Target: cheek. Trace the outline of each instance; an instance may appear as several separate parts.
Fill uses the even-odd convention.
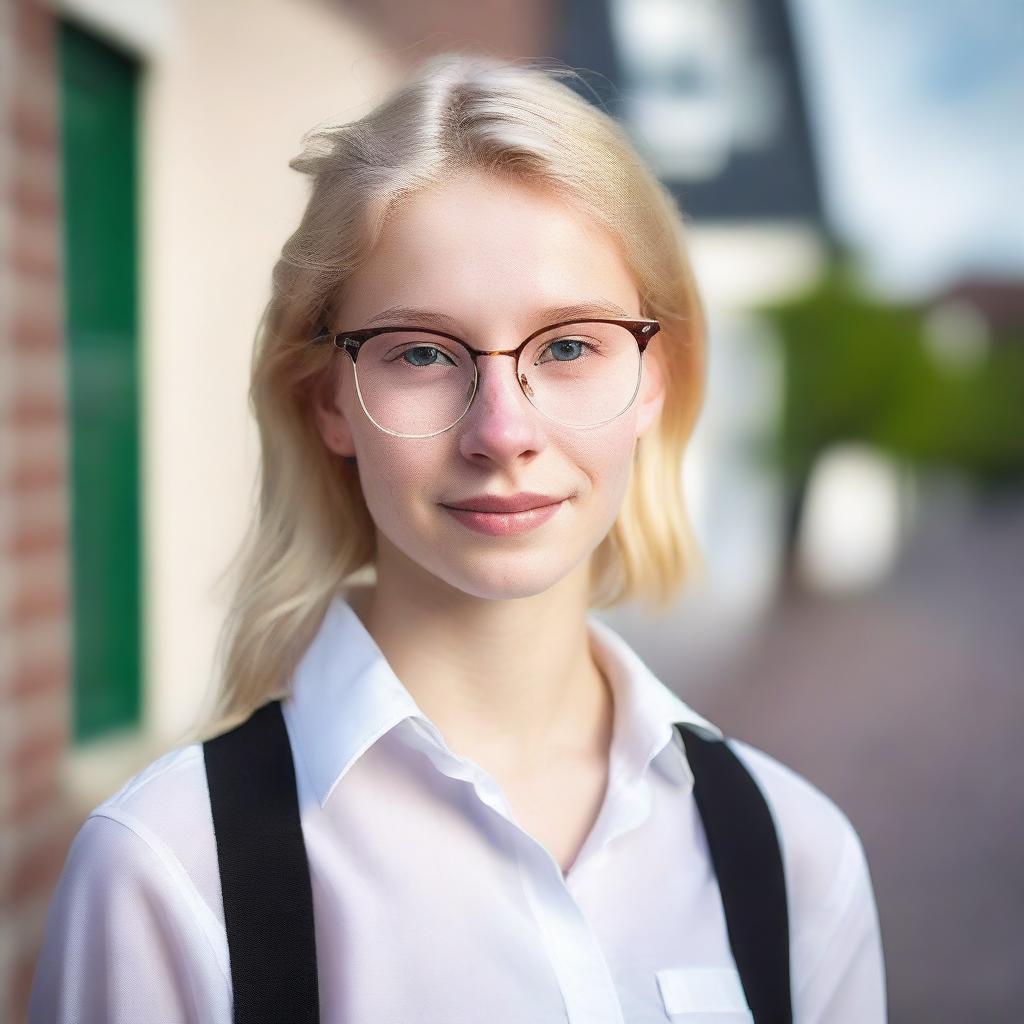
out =
[[[602,527],[605,532],[611,528],[617,518],[630,483],[633,465],[632,456],[632,446],[628,446],[623,449],[607,454],[601,480],[600,501],[602,516]]]
[[[621,497],[628,485],[631,473],[635,440],[632,424],[626,425],[620,420],[608,425],[608,429],[593,431],[574,440],[566,450],[573,452],[574,461],[589,479],[592,490],[601,496],[602,500],[613,500]]]
[[[379,434],[360,449],[367,454],[360,457],[360,481],[365,501],[374,519],[381,517],[389,521],[402,516],[431,480],[437,480],[430,463],[418,455],[408,441]]]

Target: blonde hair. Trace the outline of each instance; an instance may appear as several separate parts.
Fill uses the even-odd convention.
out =
[[[239,569],[217,654],[226,653],[212,708],[191,732],[202,740],[232,727],[269,699],[286,696],[292,674],[335,594],[375,560],[375,531],[357,478],[323,442],[312,414],[312,397],[330,369],[331,346],[308,344],[322,324],[331,323],[345,283],[379,238],[387,219],[417,193],[467,168],[545,189],[610,229],[639,287],[643,316],[661,321],[661,332],[645,359],[656,351],[667,394],[658,420],[637,443],[632,479],[615,525],[591,556],[591,606],[604,608],[635,598],[664,610],[689,576],[704,569],[688,518],[682,486],[682,461],[704,396],[705,319],[684,244],[683,218],[671,195],[639,158],[619,123],[559,80],[581,76],[556,62],[501,60],[481,55],[449,52],[423,63],[411,78],[355,123],[316,128],[303,138],[303,150],[288,166],[312,177],[312,189],[300,223],[283,248],[273,272],[272,295],[257,328],[249,395],[261,438],[259,505],[232,566]]]

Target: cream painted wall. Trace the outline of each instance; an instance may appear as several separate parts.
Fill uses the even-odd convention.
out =
[[[191,723],[212,676],[215,642],[230,596],[215,589],[216,579],[235,551],[247,524],[258,457],[257,437],[246,400],[253,333],[269,294],[271,270],[282,244],[297,223],[306,193],[306,179],[286,165],[299,152],[302,133],[323,120],[350,120],[359,116],[396,82],[399,70],[372,55],[382,47],[339,14],[342,8],[291,0],[178,0],[169,39],[148,67],[142,113],[143,246],[144,452],[147,666],[146,724],[151,744],[169,747]]]

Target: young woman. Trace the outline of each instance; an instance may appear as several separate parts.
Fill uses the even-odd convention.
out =
[[[613,121],[558,80],[567,71],[462,54],[429,60],[407,84],[359,122],[315,132],[293,167],[313,177],[308,207],[275,268],[271,301],[260,327],[251,393],[262,441],[261,507],[245,548],[216,708],[194,741],[161,757],[93,811],[74,841],[52,906],[32,996],[32,1021],[227,1021],[239,1019],[511,1024],[796,1021],[800,1024],[878,1024],[885,1021],[884,972],[875,905],[863,847],[844,813],[807,781],[759,750],[723,734],[676,696],[592,610],[635,599],[661,610],[698,565],[681,490],[681,461],[700,406],[705,362],[704,323],[675,205]],[[777,834],[777,872],[753,835]],[[741,787],[729,764],[756,783],[743,804],[730,802]]]

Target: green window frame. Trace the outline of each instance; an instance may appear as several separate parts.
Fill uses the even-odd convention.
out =
[[[138,287],[137,141],[139,62],[69,21],[62,21],[59,30],[65,300],[69,450],[73,739],[79,742],[139,724],[141,698],[142,605]]]

